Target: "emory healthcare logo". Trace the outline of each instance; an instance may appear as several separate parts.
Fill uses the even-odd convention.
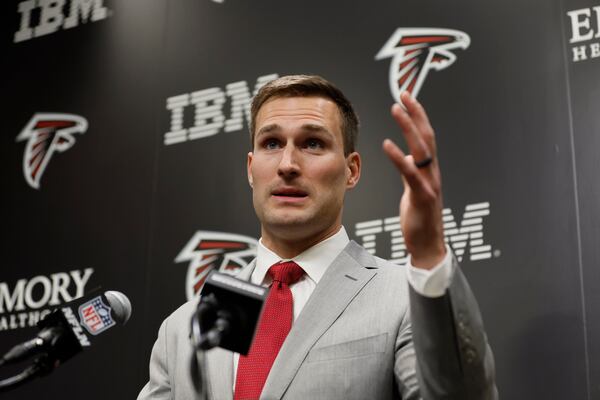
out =
[[[63,152],[71,148],[75,143],[74,134],[86,132],[88,125],[87,120],[80,116],[70,114],[48,113],[36,113],[17,137],[16,142],[27,140],[23,161],[23,171],[27,182],[32,188],[39,189],[41,178],[51,158],[55,152]]]
[[[429,71],[433,69],[439,71],[451,66],[456,59],[456,55],[450,51],[458,48],[465,49],[470,46],[470,36],[464,32],[449,29],[433,28],[398,28],[375,57],[376,60],[392,57],[389,75],[390,88],[394,99],[398,100],[402,91],[408,91],[416,98]]]
[[[189,262],[186,281],[186,295],[188,300],[194,298],[200,291],[209,273],[213,270],[223,273],[234,275],[242,268],[248,265],[251,260],[256,257],[257,240],[251,237],[237,234],[206,231],[197,231],[175,259],[175,263]]]
[[[13,284],[8,282],[0,282],[0,332],[22,328],[33,327],[42,319],[46,317],[55,307],[83,296],[94,272],[92,268],[76,270],[65,272],[59,272],[48,275],[39,275],[29,278],[21,278]]]
[[[596,58],[600,58],[600,5],[592,7],[573,10],[566,13],[569,18],[571,25],[571,36],[568,43],[571,45],[572,57],[572,62],[578,62]]]

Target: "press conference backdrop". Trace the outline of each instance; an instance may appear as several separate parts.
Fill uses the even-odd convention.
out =
[[[600,399],[600,209],[599,157],[600,137],[600,4],[598,0],[418,1],[305,1],[301,2],[220,0],[30,0],[1,2],[2,108],[3,234],[0,277],[0,352],[36,334],[35,323],[53,308],[98,286],[124,292],[131,299],[134,314],[127,326],[111,331],[93,347],[45,377],[9,393],[12,399],[51,398],[79,399],[134,398],[147,379],[148,358],[161,320],[200,289],[206,273],[212,269],[233,272],[252,259],[259,233],[245,171],[250,98],[261,85],[277,76],[300,73],[320,74],[338,84],[353,102],[362,120],[359,147],[365,165],[360,185],[347,198],[343,221],[350,236],[375,254],[401,263],[406,255],[396,216],[401,186],[398,174],[382,154],[381,141],[388,136],[403,140],[388,111],[403,82],[427,108],[436,130],[443,176],[446,236],[476,293],[496,359],[498,385],[503,399]],[[5,367],[2,378],[18,371]]]

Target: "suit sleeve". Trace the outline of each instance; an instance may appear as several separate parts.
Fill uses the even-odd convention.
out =
[[[447,399],[474,400],[498,400],[498,394],[496,386],[493,355],[484,330],[483,323],[477,303],[471,290],[454,257],[454,273],[451,283],[445,295],[434,298],[426,297],[419,294],[411,287],[409,291],[412,338],[412,345],[416,359],[416,367],[420,397],[427,400]]]
[[[159,330],[158,337],[153,347],[149,365],[149,380],[139,394],[137,400],[167,400],[171,399],[171,384],[168,371],[167,360],[167,339],[168,319],[164,319]]]

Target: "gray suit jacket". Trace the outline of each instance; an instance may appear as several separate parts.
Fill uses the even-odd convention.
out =
[[[330,265],[295,322],[275,361],[260,399],[432,399],[496,400],[498,396],[495,381],[493,356],[487,342],[477,304],[467,283],[458,266],[447,294],[439,298],[427,298],[419,295],[407,284],[405,268],[373,256],[352,241]],[[197,398],[190,371],[193,349],[190,342],[190,320],[198,301],[192,301],[183,305],[162,323],[150,360],[150,379],[140,393],[137,400],[156,399],[190,400]],[[208,393],[212,400],[231,400],[233,388],[233,353],[219,348],[207,352]],[[239,277],[248,280],[254,268],[253,262],[239,273]]]

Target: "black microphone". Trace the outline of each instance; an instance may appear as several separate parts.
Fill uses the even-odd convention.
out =
[[[122,293],[115,291],[107,291],[103,294],[97,290],[88,295],[65,304],[55,310],[37,324],[40,330],[36,337],[14,347],[1,358],[0,365],[18,362],[38,354],[45,354],[55,367],[91,345],[98,335],[115,326],[125,324],[131,315],[131,304],[128,298]]]
[[[197,310],[192,319],[192,339],[196,349],[205,350],[218,346],[245,355],[249,350],[268,292],[267,288],[247,282],[213,270],[207,278],[202,289],[200,299]]]

